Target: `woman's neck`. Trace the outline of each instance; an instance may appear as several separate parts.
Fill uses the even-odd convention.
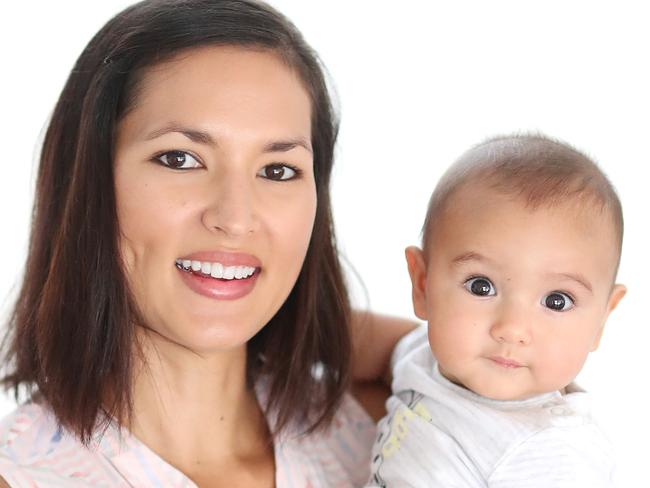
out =
[[[130,426],[132,433],[165,460],[196,481],[200,479],[215,481],[215,476],[221,471],[239,470],[242,475],[250,468],[259,475],[259,470],[273,470],[273,452],[271,438],[265,419],[253,391],[246,384],[246,346],[233,350],[206,355],[201,355],[168,341],[153,333],[142,333],[142,359],[134,380],[133,389],[133,415]]]

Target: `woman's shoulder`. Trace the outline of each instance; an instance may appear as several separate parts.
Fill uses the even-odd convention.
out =
[[[291,486],[312,486],[316,488],[337,488],[361,486],[367,481],[370,473],[370,454],[376,431],[376,424],[351,394],[346,393],[330,425],[326,428],[317,430],[308,434],[302,434],[295,432],[285,432],[276,439],[275,448],[278,487]]]
[[[47,452],[48,446],[52,441],[58,431],[56,421],[46,408],[34,403],[30,403],[20,406],[0,421],[0,456],[9,457],[17,461],[22,459],[30,453],[37,454],[42,451]]]
[[[105,462],[103,443],[101,453],[97,442],[93,447],[85,446],[74,436],[60,426],[52,412],[46,407],[33,402],[19,407],[0,421],[0,475],[11,487],[36,486],[43,487],[124,486],[112,467]]]
[[[14,487],[31,486],[35,485],[35,477],[31,472],[41,459],[48,455],[56,455],[52,446],[56,439],[58,431],[56,422],[46,409],[37,404],[31,403],[20,406],[0,421],[0,486],[10,486]]]

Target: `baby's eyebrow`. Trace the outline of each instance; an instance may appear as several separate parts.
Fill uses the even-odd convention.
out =
[[[593,288],[590,282],[582,275],[578,273],[552,273],[552,275],[562,278],[568,279],[577,283],[587,290],[591,293],[593,293]]]
[[[478,253],[473,251],[469,251],[461,254],[455,257],[452,261],[452,265],[461,265],[471,261],[488,262],[492,260]]]
[[[459,266],[474,261],[492,263],[492,259],[473,251],[469,251],[456,256],[452,261],[452,265]],[[578,273],[563,272],[561,273],[549,273],[549,276],[567,279],[575,282],[591,293],[593,293],[593,287],[587,278]]]

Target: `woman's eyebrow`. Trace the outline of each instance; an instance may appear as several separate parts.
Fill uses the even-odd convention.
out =
[[[208,145],[216,145],[216,141],[214,139],[208,132],[176,124],[171,124],[151,132],[145,136],[145,140],[151,140],[162,136],[169,133],[179,133],[196,143]]]
[[[267,153],[270,152],[286,152],[291,150],[297,147],[302,147],[310,153],[314,153],[313,152],[311,145],[307,140],[300,138],[291,140],[283,141],[274,141],[267,144],[264,148],[263,152]]]
[[[145,136],[145,140],[152,140],[169,133],[179,133],[196,143],[216,146],[217,142],[208,132],[174,123],[151,132]],[[264,153],[275,152],[286,152],[298,147],[302,147],[310,153],[314,153],[313,152],[310,142],[303,138],[298,138],[285,140],[273,141],[266,144],[263,149]]]

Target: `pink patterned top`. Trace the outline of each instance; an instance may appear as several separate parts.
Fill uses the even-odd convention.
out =
[[[85,447],[69,433],[59,429],[56,420],[50,410],[40,405],[31,403],[19,407],[0,422],[0,474],[13,488],[132,487],[193,487],[197,486],[182,473],[167,463],[127,431],[113,424],[104,432],[96,435],[89,447]],[[285,434],[275,442],[276,488],[348,488],[362,486],[369,477],[370,453],[375,434],[375,423],[350,395],[346,395],[328,431],[304,436]]]

